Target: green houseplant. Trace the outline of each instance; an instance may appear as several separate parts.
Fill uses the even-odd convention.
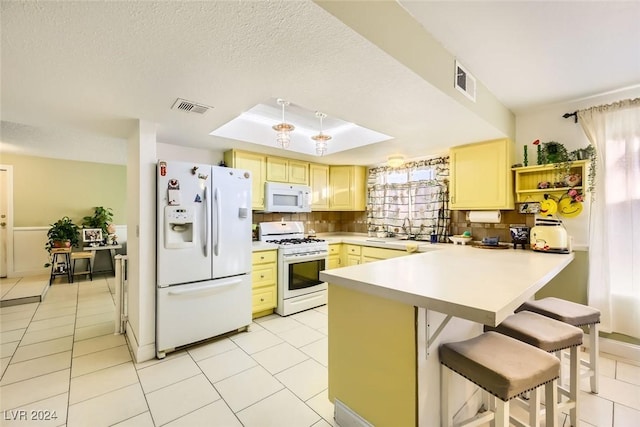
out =
[[[113,221],[113,213],[111,208],[105,208],[101,206],[96,206],[98,207],[94,207],[94,211],[93,215],[83,217],[82,224],[83,228],[98,228],[102,230],[102,233],[105,238],[109,235],[108,228],[109,224]]]
[[[78,245],[80,240],[79,231],[80,233],[80,229],[67,215],[54,223],[49,225],[52,227],[48,230],[47,235],[48,240],[45,245],[45,249],[50,253],[53,248],[69,248]],[[45,263],[44,267],[49,267],[51,263]]]

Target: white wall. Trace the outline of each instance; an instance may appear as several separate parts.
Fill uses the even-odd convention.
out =
[[[156,147],[158,160],[171,161],[175,161],[194,162],[207,164],[218,165],[223,159],[223,151],[219,150],[206,150],[162,143],[158,143]]]
[[[522,162],[524,144],[528,145],[528,151],[529,165],[536,165],[536,150],[532,143],[538,138],[541,142],[556,141],[562,144],[570,151],[588,146],[589,142],[584,133],[580,124],[574,122],[573,117],[566,119],[561,116],[566,113],[572,113],[577,110],[585,109],[626,99],[640,97],[640,85],[638,87],[586,98],[570,102],[554,104],[533,110],[522,112],[516,115],[516,156],[517,162]],[[573,237],[574,244],[579,246],[588,245],[588,228],[590,203],[587,197],[582,214],[575,218],[561,218],[566,226],[569,235]],[[586,183],[586,177],[582,178]]]

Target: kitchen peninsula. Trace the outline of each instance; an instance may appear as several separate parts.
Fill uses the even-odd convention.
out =
[[[495,326],[512,313],[514,309],[531,297],[573,260],[574,255],[543,254],[525,250],[486,250],[468,246],[438,245],[438,250],[371,263],[323,271],[320,277],[329,283],[329,397],[336,405],[336,416],[347,416],[351,411],[377,427],[394,426],[439,426],[439,365],[437,348],[440,343],[467,339],[481,333],[483,325]],[[478,389],[460,378],[454,384],[455,410],[460,409],[460,420],[476,412],[480,404]]]

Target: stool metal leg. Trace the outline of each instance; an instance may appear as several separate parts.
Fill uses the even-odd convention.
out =
[[[540,413],[541,399],[540,386],[530,392],[529,399],[529,422],[530,426],[540,426],[541,417]]]
[[[440,408],[441,414],[440,412],[441,426],[444,427],[453,427],[453,414],[450,413],[449,396],[449,389],[452,372],[444,365],[441,364],[440,367],[441,374],[440,383],[441,388],[440,393],[440,397],[441,403]]]
[[[496,399],[495,422],[495,427],[509,427],[509,423],[510,419],[509,414],[509,401],[506,402],[499,398]]]
[[[572,347],[570,351],[570,382],[569,399],[573,402],[573,406],[570,410],[570,414],[571,426],[577,427],[579,420],[579,409],[578,400],[579,392],[580,372],[578,352],[578,347]]]
[[[546,427],[557,427],[558,422],[557,405],[557,400],[558,396],[557,389],[557,379],[545,385],[545,403],[546,407],[545,414]]]
[[[597,394],[599,390],[598,389],[598,368],[599,346],[599,324],[595,323],[589,326],[590,345],[589,354],[589,368],[591,372],[590,382],[591,392]]]

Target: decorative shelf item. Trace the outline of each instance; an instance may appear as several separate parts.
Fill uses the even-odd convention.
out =
[[[582,185],[586,177],[589,161],[587,160],[578,160],[570,162],[511,168],[515,175],[515,193],[517,202],[539,202],[544,200],[544,194],[551,194],[559,198],[572,189],[580,190],[581,193],[587,190]]]

